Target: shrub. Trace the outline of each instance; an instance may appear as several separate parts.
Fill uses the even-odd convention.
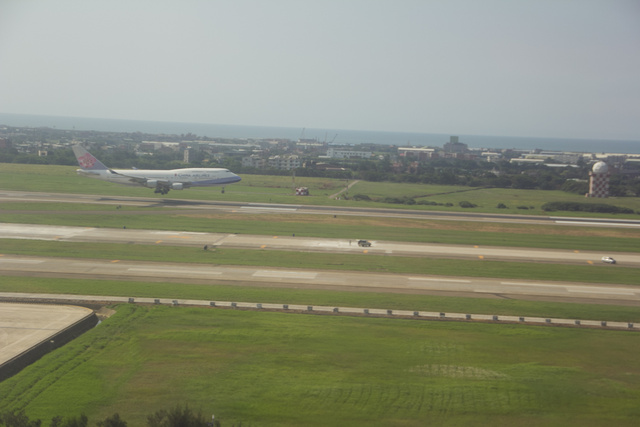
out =
[[[555,202],[548,202],[541,206],[543,211],[570,211],[574,212],[578,211],[585,212],[610,213],[616,214],[617,213],[622,213],[626,214],[634,212],[631,208],[620,207],[602,203],[592,203],[570,202],[565,202],[557,201]]]
[[[472,203],[468,201],[460,201],[459,204],[460,207],[465,208],[473,208],[477,207],[477,205]]]
[[[501,203],[497,203],[499,204],[496,207],[499,209],[506,209],[508,208],[505,204]]]

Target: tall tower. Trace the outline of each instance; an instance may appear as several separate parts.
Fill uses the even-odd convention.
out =
[[[592,171],[589,172],[590,179],[589,188],[589,193],[586,194],[586,197],[606,198],[609,194],[609,182],[610,174],[607,163],[600,161],[592,166]]]

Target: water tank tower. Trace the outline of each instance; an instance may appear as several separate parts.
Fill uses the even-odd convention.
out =
[[[593,165],[592,169],[589,173],[590,178],[589,189],[589,193],[586,194],[586,197],[606,198],[609,194],[609,182],[610,174],[608,165],[604,161],[599,161]]]

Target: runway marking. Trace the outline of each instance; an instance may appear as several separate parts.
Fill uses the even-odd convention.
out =
[[[162,243],[162,240],[157,240],[155,243],[157,244]]]
[[[239,209],[244,210],[259,210],[280,211],[295,211],[298,209],[296,208],[282,208],[270,207],[250,206],[243,206]]]
[[[201,271],[190,269],[191,270],[179,269],[155,268],[132,267],[127,269],[128,271],[141,272],[147,272],[168,273],[172,273],[185,274],[186,270],[191,274],[220,275],[223,273],[222,272],[214,271]]]
[[[260,246],[262,250],[263,249],[266,248],[267,245],[264,245],[264,244]]]
[[[308,279],[315,279],[318,273],[314,272],[306,272],[284,271],[261,270],[256,272],[251,276],[255,277],[278,278],[285,278]]]
[[[562,288],[566,288],[566,286],[564,285],[555,285],[545,284],[533,283],[513,282],[501,282],[499,283],[503,285],[524,286],[534,286],[541,287]]]
[[[191,239],[191,236],[187,236],[173,235],[174,236],[168,236],[171,238],[190,239]]]
[[[478,258],[480,259],[484,259],[484,256],[483,255],[479,255]]]
[[[557,224],[580,225],[600,226],[605,227],[609,227],[613,226],[620,227],[640,227],[640,223],[621,223],[599,222],[585,222],[581,221],[559,220],[553,221]]]
[[[42,260],[17,259],[11,258],[4,258],[0,260],[0,262],[5,263],[29,264],[40,264],[46,262]]]
[[[436,282],[444,282],[465,283],[471,283],[471,280],[457,279],[436,278],[432,278],[412,277],[408,277],[409,280],[431,281]]]
[[[608,289],[600,288],[604,290],[587,289],[585,288],[579,288],[575,289],[567,288],[568,292],[579,293],[584,293],[603,294],[626,295],[635,296],[635,292],[631,291],[625,291],[612,289]]]
[[[112,260],[111,263],[116,263],[120,262],[120,260]]]

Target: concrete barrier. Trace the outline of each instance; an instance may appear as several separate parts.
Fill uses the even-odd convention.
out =
[[[635,323],[627,322],[616,322],[600,320],[584,320],[507,316],[435,312],[426,312],[402,310],[339,307],[303,305],[225,302],[217,301],[183,300],[179,305],[186,306],[207,306],[219,308],[234,308],[272,310],[284,310],[294,313],[312,312],[316,314],[355,315],[369,315],[398,318],[410,318],[422,320],[433,320],[486,322],[515,323],[540,326],[546,325],[551,326],[584,327],[614,330],[640,331]],[[67,303],[80,303],[92,306],[121,303],[150,304],[169,304],[178,305],[178,300],[164,300],[156,298],[144,298],[78,295],[46,294],[4,293],[0,292],[0,301]]]

